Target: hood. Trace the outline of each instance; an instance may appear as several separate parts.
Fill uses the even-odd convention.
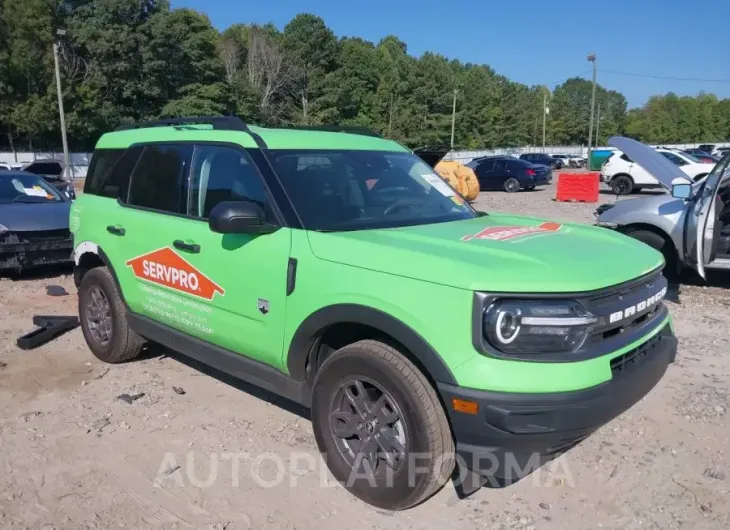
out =
[[[621,137],[613,137],[608,140],[608,144],[618,149],[628,156],[631,160],[640,166],[650,174],[667,190],[671,191],[673,181],[680,179],[686,182],[691,182],[687,174],[683,172],[680,168],[654,149],[646,145],[629,138]]]
[[[64,229],[69,227],[70,202],[49,202],[40,204],[27,203],[0,204],[0,225],[4,225],[9,231],[34,231]]]
[[[320,259],[468,290],[487,291],[550,293],[590,291],[618,284],[633,279],[659,267],[663,258],[659,253],[646,245],[616,232],[588,225],[547,222],[541,219],[504,215],[491,215],[469,220],[400,228],[327,233],[309,232],[309,239],[313,254]]]
[[[426,146],[412,151],[434,169],[436,165],[437,165],[450,150],[450,148],[445,146]]]

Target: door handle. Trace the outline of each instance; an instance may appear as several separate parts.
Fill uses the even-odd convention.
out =
[[[200,253],[200,245],[192,243],[186,243],[181,240],[174,240],[173,244],[175,248],[193,253]]]
[[[106,227],[106,229],[109,233],[116,235],[123,236],[125,235],[125,230],[124,228],[119,226],[110,225]]]

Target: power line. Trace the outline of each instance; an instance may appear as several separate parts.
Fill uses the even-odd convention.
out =
[[[730,79],[713,79],[691,78],[668,76],[659,76],[646,74],[642,74],[612,70],[605,69],[601,69],[600,72],[603,73],[635,77],[648,78],[665,80],[686,81],[717,83],[730,83]]]

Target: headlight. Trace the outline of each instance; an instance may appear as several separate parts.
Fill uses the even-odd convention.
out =
[[[582,346],[593,325],[599,320],[587,311],[578,302],[555,300],[500,300],[491,304],[485,311],[483,317],[483,330],[484,336],[491,346],[504,353],[567,353],[574,352]]]

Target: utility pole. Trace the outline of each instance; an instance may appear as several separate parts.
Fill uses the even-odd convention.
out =
[[[65,118],[64,112],[60,73],[58,55],[58,51],[59,43],[58,38],[54,38],[53,43],[53,49],[55,68],[55,72],[60,120],[64,158],[65,172],[71,170],[66,131]],[[56,32],[59,37],[66,35],[66,30],[60,29]]]
[[[599,103],[597,107],[596,124],[596,130],[595,143],[597,147],[599,143],[599,130],[601,118],[601,107]]]
[[[544,93],[543,106],[543,120],[542,143],[542,149],[543,153],[545,152],[546,136],[546,117],[548,113],[547,102],[547,93]]]
[[[452,150],[454,148],[455,126],[456,104],[457,98],[457,94],[460,86],[456,86],[453,91],[453,101],[452,118],[451,137],[451,141],[450,145]]]
[[[590,169],[592,142],[593,124],[594,118],[596,86],[596,53],[592,53],[587,56],[587,60],[592,63],[593,68],[592,77],[592,94],[591,99],[590,120],[589,127],[588,150],[588,168]]]

